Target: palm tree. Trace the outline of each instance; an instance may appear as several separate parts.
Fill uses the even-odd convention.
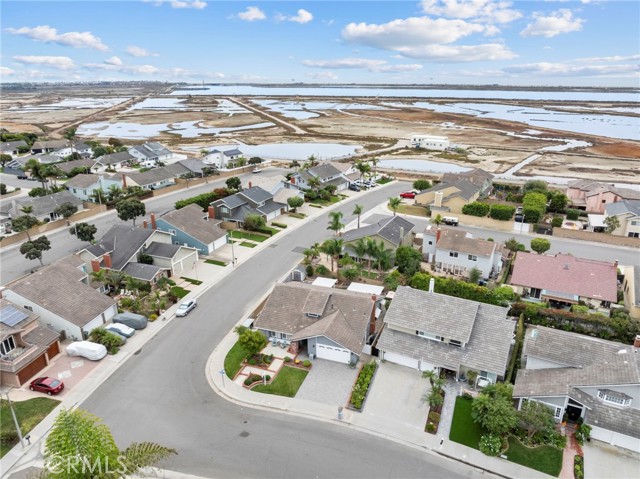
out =
[[[350,245],[356,257],[360,262],[364,260],[364,258],[368,251],[367,238],[359,238],[356,242]]]
[[[429,379],[430,385],[433,389],[434,384],[434,380],[438,378],[438,375],[435,370],[427,370],[429,371],[425,371],[422,373],[422,377],[426,379]]]
[[[436,217],[431,219],[431,222],[438,226],[439,225],[443,222],[443,219],[441,215],[439,214],[437,214]]]
[[[338,260],[343,248],[343,241],[339,239],[333,238],[325,241],[321,246],[321,250],[330,257],[331,265],[331,271],[334,272],[334,261]],[[339,264],[338,269],[337,275],[339,276]]]
[[[366,241],[367,250],[366,252],[368,263],[367,268],[370,277],[373,260],[375,257],[377,250],[377,245],[375,240],[367,236]]]
[[[298,160],[294,160],[290,163],[290,167],[293,168],[297,173],[297,171],[300,167],[300,162],[299,164]]]
[[[399,207],[401,203],[401,199],[397,197],[390,197],[389,200],[389,206],[393,211],[395,217],[396,213],[396,212]]]
[[[379,159],[374,157],[369,161],[372,163],[374,171],[374,177],[377,177],[377,164],[378,164],[380,160]]]
[[[71,155],[73,158],[74,150],[74,143],[75,141],[77,128],[73,127],[66,129],[63,135],[65,139],[67,139],[70,143],[71,151]]]
[[[47,165],[42,164],[35,159],[31,159],[24,165],[24,172],[31,172],[31,176],[35,178],[40,181],[43,189],[46,189],[46,173]]]
[[[348,267],[344,269],[343,268],[342,274],[345,279],[349,281],[352,281],[360,276],[360,269],[358,264],[354,263]]]
[[[124,281],[126,280],[127,276],[125,273],[117,270],[108,270],[105,276],[105,282],[109,287],[111,289],[116,292],[120,289]]]
[[[353,211],[352,215],[357,215],[357,227],[359,230],[360,226],[360,217],[363,211],[363,206],[361,205],[356,204]]]
[[[385,248],[384,244],[381,239],[378,245],[376,253],[376,266],[380,273],[381,274],[387,271],[391,268],[393,264],[394,254],[393,250]]]
[[[103,189],[94,189],[90,195],[90,198],[95,202],[99,202],[97,203],[102,204],[104,200],[105,202],[106,200],[106,195]]]
[[[331,219],[327,228],[335,232],[336,236],[338,236],[340,231],[345,225],[341,221],[344,215],[340,212],[330,212],[329,215]]]
[[[46,179],[51,178],[53,185],[57,185],[57,178],[63,175],[64,173],[60,168],[55,165],[47,165],[43,170],[43,174]]]
[[[371,171],[371,166],[367,163],[363,161],[360,161],[355,164],[355,168],[360,172],[360,181],[362,181],[363,176]]]
[[[307,181],[308,186],[312,189],[312,191],[317,193],[317,190],[321,184],[321,182],[319,178],[315,177],[310,177]]]

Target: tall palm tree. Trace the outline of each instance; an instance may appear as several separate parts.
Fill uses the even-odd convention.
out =
[[[372,267],[373,261],[377,252],[377,245],[375,240],[367,236],[366,241],[367,251],[366,253],[368,262],[367,267],[369,276],[370,276]]]
[[[355,206],[352,214],[357,215],[357,227],[359,230],[360,226],[360,218],[363,211],[363,206],[361,205],[356,204]]]
[[[341,221],[344,215],[340,212],[337,211],[329,213],[330,219],[329,225],[327,229],[333,230],[338,237],[340,231],[345,225]]]
[[[351,247],[355,255],[359,262],[361,262],[365,259],[365,255],[367,255],[368,250],[367,239],[369,238],[359,238],[355,243],[351,245]]]
[[[35,159],[31,159],[24,165],[24,172],[31,172],[31,176],[35,178],[40,181],[43,189],[46,189],[46,173],[47,166],[39,162]]]
[[[381,274],[387,271],[391,268],[393,264],[394,254],[393,250],[384,247],[384,242],[380,241],[377,248],[376,257],[376,266],[380,273]]]
[[[97,203],[101,204],[105,201],[107,196],[103,189],[94,189],[90,195],[90,198],[95,202],[99,202]]]
[[[343,248],[343,240],[332,238],[322,243],[321,247],[321,251],[326,254],[330,258],[331,264],[331,271],[334,272],[334,261],[338,261]],[[339,276],[339,264],[338,269],[337,275]]]
[[[377,164],[378,164],[380,160],[379,159],[374,157],[370,161],[373,166],[374,172],[374,177],[377,177]]]
[[[71,149],[71,155],[73,159],[74,151],[74,147],[76,136],[77,128],[73,127],[71,127],[64,131],[63,137],[69,141]]]
[[[317,193],[317,191],[321,183],[320,179],[316,177],[312,177],[307,180],[307,182],[308,186],[315,192]]]
[[[116,270],[108,270],[105,276],[105,282],[115,293],[119,290],[126,279],[127,275],[123,272]]]
[[[389,206],[393,211],[394,217],[396,214],[396,212],[399,207],[401,203],[401,199],[397,197],[390,197],[389,200]]]
[[[363,176],[371,171],[371,167],[368,163],[363,161],[360,161],[355,164],[355,168],[360,172],[360,180],[362,181]]]

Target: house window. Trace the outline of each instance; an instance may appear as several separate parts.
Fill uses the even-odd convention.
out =
[[[555,407],[554,416],[556,419],[560,419],[562,415],[562,408],[560,407]]]
[[[454,340],[450,340],[449,343],[451,345],[459,347],[462,347],[462,342],[460,341]]]
[[[434,243],[431,241],[429,241],[428,244],[431,245]]]
[[[169,229],[169,233],[172,235],[176,235],[176,230],[174,229]]]
[[[223,206],[220,208],[222,213],[228,213],[229,211],[229,209],[227,207]]]
[[[640,233],[636,232],[630,232],[629,234],[628,232],[628,237],[637,238],[639,238],[640,237]]]
[[[473,261],[477,261],[477,256],[473,255],[468,255],[468,260]]]
[[[449,254],[450,258],[451,257],[457,258],[458,256],[458,252],[452,251],[450,251]]]
[[[636,226],[640,225],[640,221],[632,221],[630,222],[632,226]]]
[[[444,339],[443,337],[425,332],[423,331],[416,331],[416,335],[423,337],[427,339],[438,341],[443,341]]]
[[[0,351],[2,355],[6,355],[13,350],[16,346],[14,341],[13,336],[10,336],[0,343]]]
[[[606,402],[613,404],[624,406],[628,406],[631,402],[631,398],[627,396],[622,394],[618,394],[612,391],[606,390],[598,390],[598,398]]]

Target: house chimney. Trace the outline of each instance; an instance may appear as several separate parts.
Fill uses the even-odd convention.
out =
[[[439,241],[441,237],[441,230],[439,227],[436,231],[436,246]]]
[[[443,193],[439,191],[437,192],[435,192],[434,202],[434,206],[437,207],[442,207],[442,205]]]
[[[369,334],[375,334],[376,326],[376,315],[375,317],[376,309],[376,302],[377,298],[376,295],[371,295],[371,298],[374,304],[374,306],[372,310],[371,316],[369,324]]]
[[[143,223],[143,228],[146,229],[148,228],[148,224],[146,220],[144,220]]]
[[[151,213],[150,218],[151,222],[151,226],[153,230],[156,230],[157,228],[155,214],[153,213]]]
[[[103,255],[103,259],[105,268],[110,269],[112,268],[112,257],[111,259],[110,253],[106,253]]]
[[[214,206],[209,206],[208,209],[208,218],[211,219],[215,219],[215,210]]]
[[[92,270],[93,272],[97,272],[100,271],[101,267],[100,268],[100,263],[99,261],[94,259],[95,260],[91,260],[91,264]]]
[[[127,184],[126,175],[123,174],[122,179],[123,190],[125,188],[127,188]]]
[[[429,285],[429,292],[432,293],[434,292],[435,280],[434,278],[430,278]]]
[[[292,176],[290,179],[290,183],[295,185],[296,184],[295,177]]]
[[[640,335],[636,335],[635,338],[633,345],[634,348],[640,348]]]

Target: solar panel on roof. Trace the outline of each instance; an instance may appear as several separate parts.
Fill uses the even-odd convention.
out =
[[[23,312],[18,310],[12,306],[8,305],[0,309],[0,322],[10,327],[12,327],[28,317],[28,315]]]

